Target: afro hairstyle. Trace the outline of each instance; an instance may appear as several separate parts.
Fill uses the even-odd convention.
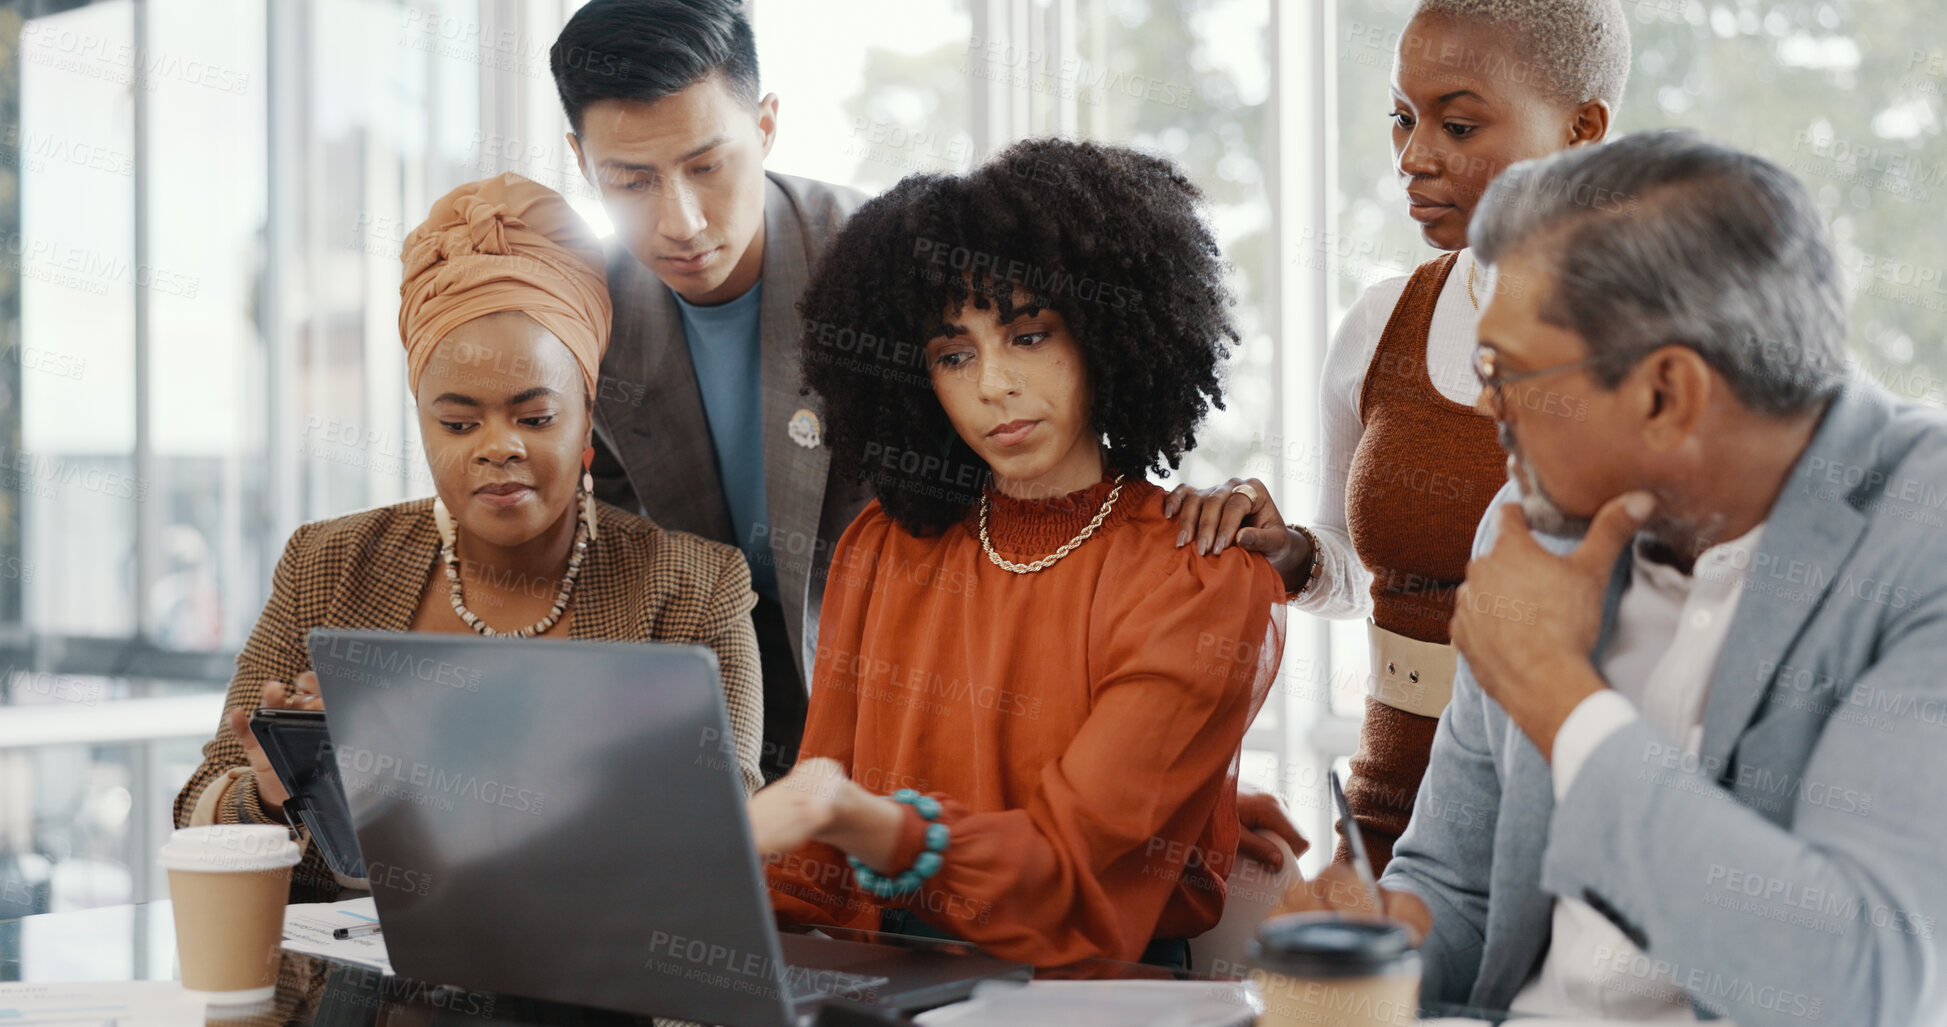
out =
[[[1201,192],[1171,161],[1124,148],[1058,138],[1018,142],[967,174],[915,174],[859,208],[826,251],[799,306],[805,391],[819,397],[835,464],[871,488],[889,517],[914,536],[934,536],[965,517],[991,476],[986,463],[959,437],[935,394],[925,347],[968,307],[999,312],[1004,322],[1051,308],[1062,316],[1082,352],[1091,398],[1091,428],[1102,439],[1109,470],[1133,477],[1178,466],[1210,406],[1222,407],[1220,368],[1238,337],[1224,259],[1203,217]]]

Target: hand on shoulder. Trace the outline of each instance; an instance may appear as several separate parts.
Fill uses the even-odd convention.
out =
[[[1198,553],[1215,555],[1232,546],[1265,556],[1283,580],[1288,593],[1296,591],[1308,580],[1315,555],[1310,538],[1285,523],[1266,486],[1260,479],[1233,478],[1218,486],[1199,490],[1187,484],[1179,486],[1164,499],[1164,515],[1178,520],[1181,526],[1175,542],[1179,548],[1194,540]]]

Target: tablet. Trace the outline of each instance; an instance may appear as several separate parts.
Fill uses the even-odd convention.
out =
[[[323,711],[261,707],[250,715],[250,727],[290,797],[285,804],[285,812],[307,831],[332,871],[347,877],[364,878],[367,870],[352,825]]]

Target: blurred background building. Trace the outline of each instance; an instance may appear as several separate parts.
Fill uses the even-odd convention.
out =
[[[259,611],[284,540],[299,523],[429,493],[395,329],[400,243],[434,198],[462,181],[512,169],[562,190],[606,234],[606,219],[571,161],[547,55],[575,0],[15,0],[0,4],[0,700],[0,917],[142,900],[163,892],[151,857],[170,825],[170,802],[213,732],[234,657]],[[1241,474],[1270,480],[1288,517],[1309,519],[1322,473],[1315,426],[1316,372],[1336,321],[1363,287],[1428,259],[1391,170],[1387,73],[1411,0],[750,0],[765,89],[782,97],[773,169],[878,190],[913,171],[962,171],[1018,137],[1055,133],[1129,144],[1173,157],[1201,184],[1234,273],[1245,340],[1230,373],[1229,398],[1179,477],[1203,485]],[[1947,141],[1947,45],[1935,0],[1626,0],[1636,60],[1619,131],[1683,124],[1782,162],[1805,181],[1828,216],[1848,274],[1858,370],[1898,393],[1939,404],[1947,390]],[[1321,775],[1351,750],[1365,671],[1364,627],[1293,616],[1281,681],[1247,742],[1246,776],[1287,795],[1314,840],[1330,831]]]

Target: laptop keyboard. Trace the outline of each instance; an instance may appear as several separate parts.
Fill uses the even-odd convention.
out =
[[[890,979],[884,976],[857,974],[833,970],[787,965],[785,969],[786,989],[790,1002],[800,1002],[812,999],[833,997],[865,1002],[872,1001],[880,990],[890,983]]]

